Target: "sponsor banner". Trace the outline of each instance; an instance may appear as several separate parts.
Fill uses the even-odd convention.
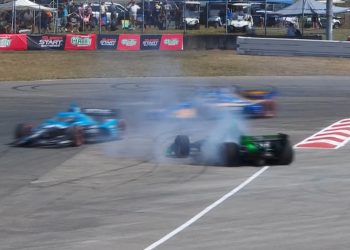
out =
[[[28,38],[28,50],[46,50],[50,49],[57,50],[62,50],[64,49],[65,41],[65,36],[63,35],[40,35],[38,36],[30,35],[26,38]]]
[[[165,34],[163,35],[162,36],[160,46],[160,50],[183,50],[183,35],[181,34]]]
[[[140,35],[134,34],[120,34],[118,40],[118,45],[117,50],[126,51],[136,51],[140,50]]]
[[[0,34],[0,50],[27,50],[27,35],[25,34]]]
[[[84,35],[78,34],[66,34],[66,40],[64,49],[67,50],[95,50],[96,48],[96,34],[88,34]]]
[[[110,49],[115,50],[117,49],[118,39],[118,35],[98,35],[97,38],[97,48],[100,49]]]
[[[161,35],[141,35],[141,50],[159,50],[160,46],[161,39]]]

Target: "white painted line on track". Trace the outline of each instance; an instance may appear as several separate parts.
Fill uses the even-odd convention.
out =
[[[154,249],[168,240],[185,229],[198,220],[210,211],[238,192],[247,185],[264,172],[270,167],[266,166],[262,168],[249,178],[238,186],[207,207],[199,213],[183,224],[171,232],[149,246],[144,249],[145,250],[150,250]]]

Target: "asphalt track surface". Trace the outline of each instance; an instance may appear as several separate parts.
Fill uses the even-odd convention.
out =
[[[254,167],[248,166],[233,168],[197,164],[183,160],[166,159],[163,155],[164,147],[179,133],[207,133],[210,123],[199,126],[145,121],[143,113],[158,96],[168,102],[175,96],[186,96],[196,87],[205,85],[274,86],[279,90],[279,115],[272,119],[254,119],[246,122],[247,131],[252,134],[261,134],[281,132],[290,134],[292,143],[295,144],[334,122],[344,118],[350,118],[350,87],[348,77],[218,77],[214,78],[142,78],[102,79],[0,83],[0,249],[4,250],[33,249],[37,250],[80,249],[102,250],[161,249],[269,249],[348,249],[350,245],[350,194],[349,145],[333,150],[297,149],[295,162],[289,166]],[[13,130],[16,124],[23,121],[40,121],[67,107],[72,100],[86,107],[121,108],[128,123],[128,130],[123,140],[98,144],[85,145],[79,148],[46,149],[42,148],[14,148],[7,145],[12,139]],[[212,205],[226,194],[226,198]],[[171,90],[164,93],[161,89]]]

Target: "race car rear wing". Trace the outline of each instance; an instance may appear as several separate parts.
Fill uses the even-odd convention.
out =
[[[241,144],[244,144],[248,142],[256,142],[273,141],[284,141],[288,140],[289,136],[287,134],[281,133],[277,133],[279,134],[267,135],[262,135],[256,136],[244,135],[240,137]]]

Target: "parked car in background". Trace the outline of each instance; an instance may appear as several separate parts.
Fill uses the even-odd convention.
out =
[[[212,26],[216,28],[219,27],[223,26],[223,23],[225,23],[226,15],[225,11],[226,5],[225,3],[213,3],[209,2],[207,7],[208,21],[208,26]]]
[[[185,1],[185,4],[183,16],[184,23],[186,24],[186,28],[191,29],[200,29],[200,2],[198,1]]]
[[[340,27],[341,25],[341,23],[340,18],[335,17],[335,18],[332,19],[332,24],[334,29],[336,29]],[[326,28],[327,26],[327,18],[325,17],[320,17],[320,21],[321,25],[322,28]]]
[[[341,22],[341,18],[337,17],[334,17],[332,20],[332,24],[334,29],[336,29],[340,27],[342,23]],[[327,26],[327,18],[323,16],[322,16],[318,18],[319,20],[320,29],[321,28],[326,28]],[[313,26],[312,23],[312,17],[307,17],[304,23],[304,27],[307,28],[309,28]]]
[[[235,3],[228,6],[233,13],[233,17],[232,19],[228,19],[226,23],[228,32],[248,32],[252,30],[253,26],[253,18],[251,14],[251,4],[249,3]]]

